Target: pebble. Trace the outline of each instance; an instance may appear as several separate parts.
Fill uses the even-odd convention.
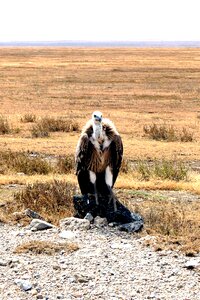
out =
[[[61,229],[66,230],[70,230],[74,231],[79,230],[88,230],[90,227],[90,221],[86,219],[81,219],[73,217],[70,217],[68,218],[63,219],[60,221],[60,225]]]
[[[16,279],[14,280],[16,281],[14,281],[16,285],[17,285],[24,291],[28,291],[32,289],[32,285],[28,280]]]
[[[0,266],[4,267],[8,265],[9,262],[6,260],[1,260],[0,258]]]
[[[87,213],[85,217],[83,218],[86,219],[90,222],[92,222],[94,219],[91,213]]]
[[[184,267],[188,269],[192,269],[199,268],[200,270],[200,260],[196,261],[198,260],[192,259],[190,260],[185,263]]]
[[[47,222],[40,219],[33,219],[28,227],[30,229],[33,231],[43,230],[55,227],[55,226],[50,223]]]
[[[132,245],[130,244],[117,243],[113,243],[109,246],[113,249],[121,249],[128,250],[126,249],[131,250],[132,249]]]
[[[64,230],[59,233],[59,237],[65,239],[74,239],[76,235],[75,234],[73,231],[69,230]]]
[[[98,216],[96,217],[95,217],[94,221],[94,225],[98,227],[100,226],[104,226],[108,225],[107,219],[106,218],[102,218]]]

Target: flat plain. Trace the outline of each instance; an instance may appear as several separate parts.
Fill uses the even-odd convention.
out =
[[[176,180],[155,176],[151,176],[147,179],[135,170],[127,168],[119,177],[116,183],[117,192],[124,201],[134,208],[138,207],[136,198],[143,199],[139,204],[141,213],[150,208],[155,211],[163,205],[163,211],[172,210],[173,198],[165,195],[165,202],[162,194],[153,196],[144,192],[148,190],[165,190],[189,192],[200,195],[200,48],[75,48],[43,47],[5,48],[1,47],[0,52],[0,112],[1,118],[6,120],[12,129],[10,133],[0,134],[0,152],[10,151],[11,153],[26,152],[39,155],[44,155],[45,159],[53,161],[55,157],[74,155],[77,142],[82,128],[94,110],[100,110],[105,118],[109,118],[113,121],[122,137],[124,146],[124,157],[131,167],[137,167],[142,161],[143,167],[143,173],[147,171],[146,161],[150,165],[156,161],[182,162],[188,169],[188,176],[182,180]],[[65,180],[77,185],[77,181],[73,171],[67,174],[56,174],[51,172],[46,175],[37,174],[29,175],[10,170],[4,171],[0,175],[0,198],[11,197],[12,193],[9,187],[5,189],[5,185],[12,184],[24,184],[57,180]],[[59,118],[79,123],[79,130],[68,132],[59,131],[51,133],[49,137],[32,137],[31,129],[35,122],[47,117]],[[166,128],[172,128],[177,135],[184,132],[192,136],[191,141],[170,140],[155,140],[145,134],[144,127],[156,125]],[[187,206],[183,207],[180,199],[176,207],[179,213],[181,208],[181,217],[187,228],[188,220],[195,219],[194,225],[197,231],[195,239],[199,233],[199,201],[195,200],[193,206],[187,198]],[[34,122],[21,122],[26,115],[36,117]],[[158,224],[162,219],[162,213],[158,212],[160,218]],[[187,218],[183,212],[187,208]],[[167,203],[168,198],[172,199]]]
[[[19,121],[26,114],[32,114],[39,118],[48,116],[57,117],[64,117],[70,120],[76,120],[81,128],[90,117],[94,110],[101,110],[104,116],[110,118],[115,124],[123,139],[125,157],[132,160],[144,159],[151,160],[158,159],[181,160],[197,165],[200,159],[200,50],[191,48],[172,48],[168,49],[158,48],[40,48],[11,48],[0,48],[0,114],[8,119],[13,128],[17,128],[16,133],[0,135],[0,150],[23,151],[35,151],[46,154],[59,155],[73,154],[80,132],[74,132],[70,133],[60,132],[53,133],[50,138],[32,138],[30,132],[32,124]],[[172,126],[180,133],[185,127],[193,136],[193,141],[185,143],[178,141],[156,141],[145,136],[143,127],[153,124]]]

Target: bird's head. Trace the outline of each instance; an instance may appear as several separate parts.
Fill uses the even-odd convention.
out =
[[[100,111],[97,111],[93,112],[92,117],[92,121],[93,119],[94,124],[100,124],[102,120],[102,113]]]

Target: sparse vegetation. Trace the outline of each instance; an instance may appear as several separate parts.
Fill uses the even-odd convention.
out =
[[[78,123],[72,120],[61,118],[45,117],[40,120],[33,126],[31,131],[32,133],[32,137],[48,137],[50,132],[59,132],[57,131],[65,132],[69,132],[78,131],[79,129],[79,127]]]
[[[173,126],[168,126],[164,124],[162,125],[153,124],[148,126],[146,125],[145,124],[143,128],[145,135],[146,135],[150,138],[151,138],[158,141],[162,140],[171,141],[175,141],[178,139],[177,135]]]
[[[57,160],[56,169],[57,172],[62,174],[66,174],[71,172],[75,170],[75,159],[74,155],[72,156],[73,155],[68,155],[66,156],[59,156]]]
[[[130,160],[124,157],[122,161],[121,168],[120,167],[120,172],[124,173],[128,174],[127,173],[131,172],[131,164]]]
[[[199,201],[192,201],[183,199],[177,200],[173,194],[170,198],[170,193],[165,192],[164,194],[156,192],[152,193],[145,191],[134,191],[123,191],[125,204],[132,210],[142,215],[145,221],[145,229],[147,233],[154,236],[156,238],[145,241],[147,245],[151,245],[157,251],[164,249],[180,250],[189,255],[193,255],[200,252],[200,229],[199,227],[200,217],[199,213],[200,205]]]
[[[53,170],[51,166],[47,161],[43,159],[38,156],[31,156],[30,153],[16,152],[6,151],[2,152],[0,152],[0,174],[6,174],[10,172],[21,172],[28,175],[39,174],[46,174],[50,173]]]
[[[24,123],[32,123],[36,121],[36,115],[34,114],[30,114],[29,113],[25,114],[22,118],[21,116],[21,122]]]
[[[0,174],[9,174],[19,172],[26,174],[26,175],[43,174],[45,175],[51,173],[68,174],[74,171],[75,159],[73,155],[69,155],[54,157],[51,159],[47,159],[44,155],[38,154],[34,154],[27,152],[26,153],[22,152],[0,151]]]
[[[42,138],[49,137],[50,133],[49,134],[49,129],[47,127],[46,128],[42,122],[40,122],[38,123],[33,126],[32,125],[31,133],[33,138]]]
[[[10,211],[20,211],[29,208],[39,213],[45,219],[55,224],[57,224],[61,218],[73,215],[73,207],[72,198],[75,193],[76,187],[72,184],[68,182],[54,180],[53,182],[49,182],[45,183],[38,182],[34,184],[27,185],[25,189],[19,192],[14,195],[14,202],[10,208]]]
[[[193,133],[188,131],[184,126],[180,135],[180,141],[183,142],[193,142],[194,140],[194,135]]]
[[[136,167],[136,171],[141,175],[141,179],[144,180],[149,180],[152,178],[159,178],[164,180],[168,179],[169,180],[176,180],[174,181],[187,180],[188,178],[188,169],[184,164],[183,162],[179,161],[168,161],[163,159],[162,161],[157,161],[157,160],[150,163],[146,161],[139,160]]]
[[[12,131],[8,121],[7,118],[6,118],[2,116],[0,116],[0,134],[8,134],[12,132],[10,131]]]
[[[157,201],[157,204],[154,200],[154,204],[148,209],[143,210],[143,214],[145,219],[147,232],[153,234],[157,236],[156,241],[154,245],[154,250],[171,249],[178,249],[184,251],[187,255],[194,254],[200,252],[200,239],[199,235],[200,233],[198,225],[199,221],[198,215],[196,214],[191,215],[190,209],[188,204],[181,201],[177,202],[165,201]]]
[[[76,243],[68,242],[61,243],[49,241],[43,241],[33,240],[25,243],[23,243],[15,248],[14,253],[26,253],[30,252],[34,254],[42,254],[53,255],[58,252],[63,251],[67,254],[68,253],[75,251],[79,249],[78,245]]]
[[[179,131],[173,127],[175,126],[163,124],[162,125],[158,125],[154,123],[154,124],[148,126],[146,125],[143,126],[143,130],[145,134],[145,135],[154,140],[161,141],[175,142],[176,141],[186,142],[190,142],[194,141],[193,135],[194,134],[190,132],[184,127],[183,127],[181,132],[177,132]]]

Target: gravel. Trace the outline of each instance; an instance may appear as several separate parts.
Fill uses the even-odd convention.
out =
[[[32,231],[27,227],[13,226],[6,224],[0,224],[0,300],[55,299],[62,299],[69,300],[73,299],[86,300],[106,299],[111,300],[143,300],[147,299],[200,300],[200,254],[191,259],[175,251],[165,251],[155,252],[150,248],[144,246],[144,240],[152,237],[142,237],[142,235],[122,232],[115,228],[103,224],[101,227],[98,222],[98,226],[92,225],[90,229],[85,228],[73,230],[73,228],[53,228],[41,231]],[[18,254],[14,253],[16,246],[32,240],[39,240],[55,242],[66,242],[67,238],[79,245],[79,250],[69,253],[62,251],[52,256],[41,254],[26,253]]]

